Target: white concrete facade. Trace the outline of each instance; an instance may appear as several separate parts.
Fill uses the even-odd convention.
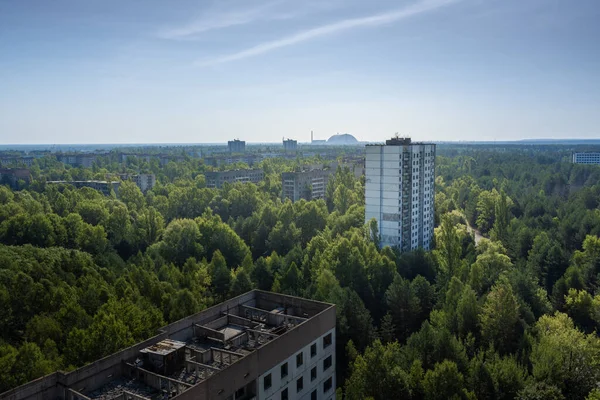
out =
[[[600,153],[598,152],[581,152],[579,153],[573,153],[572,159],[574,164],[600,164]]]
[[[368,223],[373,217],[377,221],[381,246],[399,247],[403,252],[419,248],[430,249],[433,234],[434,214],[435,144],[412,143],[408,140],[400,139],[393,139],[385,145],[367,145],[366,150],[365,173],[365,222]]]
[[[336,386],[335,377],[335,348],[336,342],[335,329],[332,329],[303,348],[298,350],[294,355],[262,374],[258,380],[258,391],[257,400],[335,400],[335,390]]]

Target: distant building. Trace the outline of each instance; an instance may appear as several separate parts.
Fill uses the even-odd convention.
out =
[[[159,158],[161,166],[165,166],[171,162],[176,162],[174,163],[186,161],[185,160],[185,156],[179,155],[160,155]]]
[[[125,153],[121,153],[119,154],[120,162],[122,163],[126,163],[129,158],[141,159],[149,163],[151,162],[152,158],[157,158],[160,156],[157,154],[145,154]]]
[[[130,180],[134,182],[140,189],[144,193],[151,189],[155,186],[156,182],[156,176],[153,174],[121,174],[120,177],[123,180]]]
[[[286,139],[288,140],[283,140],[284,151],[287,152],[296,152],[297,150],[297,141],[292,139]]]
[[[572,162],[575,164],[600,164],[600,153],[598,152],[581,152],[577,153],[573,153],[572,158]]]
[[[411,139],[393,138],[384,145],[366,145],[365,221],[367,223],[373,218],[377,221],[381,246],[396,246],[402,251],[408,251],[419,248],[429,249],[433,235],[434,221],[434,182],[436,145],[428,143],[411,143]]]
[[[246,183],[248,182],[256,184],[264,179],[264,171],[261,169],[238,169],[240,170],[206,172],[205,175],[207,187],[212,188],[221,188],[224,183],[232,183],[239,182]]]
[[[1,394],[0,399],[21,400],[53,399],[58,400],[156,400],[160,399],[235,400],[275,400],[286,399],[309,400],[336,400],[336,309],[334,305],[292,296],[253,290],[161,328],[153,337],[70,372],[55,372]]]
[[[329,176],[336,171],[332,170],[315,169],[313,170],[298,172],[286,172],[282,173],[282,195],[283,199],[288,198],[295,202],[301,199],[310,200],[324,198]]]
[[[120,181],[106,181],[90,180],[88,181],[47,181],[46,184],[66,184],[71,185],[79,189],[79,188],[88,187],[96,190],[107,196],[110,195],[111,190],[118,195],[118,191],[120,186]]]
[[[232,141],[228,141],[228,151],[231,153],[244,153],[245,151],[246,142],[236,139]]]
[[[73,167],[79,167],[90,168],[97,159],[97,155],[93,154],[58,154],[57,157],[58,161],[69,165]]]
[[[23,165],[29,167],[31,167],[33,163],[34,157],[32,156],[3,156],[1,157],[0,158],[0,165],[5,166],[19,166]]]
[[[222,154],[220,155],[216,155],[208,156],[203,159],[205,164],[216,167],[227,165],[231,165],[237,163],[244,163],[251,167],[252,166],[257,163],[261,160],[261,156],[251,154],[237,155]]]
[[[0,184],[6,184],[15,189],[19,189],[19,181],[23,181],[28,184],[31,180],[31,174],[28,169],[18,168],[0,168]]]

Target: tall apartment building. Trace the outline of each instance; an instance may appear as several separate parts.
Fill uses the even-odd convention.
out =
[[[297,141],[292,139],[286,139],[288,140],[283,140],[284,151],[287,152],[296,152],[297,150]]]
[[[244,153],[245,151],[245,145],[246,145],[245,141],[241,141],[241,140],[236,139],[232,141],[228,141],[228,151],[231,153]]]
[[[282,195],[283,199],[288,198],[295,202],[301,199],[309,200],[325,198],[325,193],[328,182],[329,176],[334,170],[313,169],[315,170],[296,172],[286,172],[282,173]]]
[[[1,394],[0,400],[31,400],[48,399],[71,400],[113,399],[124,400],[192,399],[205,400],[272,400],[276,399],[323,400],[335,399],[335,328],[336,318],[334,305],[296,297],[254,290],[166,326],[150,339],[70,372],[56,372]]]
[[[377,220],[381,246],[397,246],[402,251],[409,251],[421,247],[425,249],[430,248],[434,225],[434,182],[436,145],[429,143],[412,143],[409,138],[393,138],[384,145],[367,145],[365,167],[365,219],[367,223],[373,218]]]
[[[600,164],[600,153],[598,152],[580,152],[576,153],[573,153],[572,158],[572,162],[575,164]]]
[[[248,182],[256,184],[264,179],[264,171],[261,169],[238,169],[240,170],[220,171],[205,172],[206,184],[208,188],[221,188],[225,182],[232,183],[239,182],[246,183]]]

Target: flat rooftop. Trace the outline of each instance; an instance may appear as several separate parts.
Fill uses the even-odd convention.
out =
[[[333,305],[292,296],[254,290],[161,328],[157,336],[74,371],[67,373],[57,372],[0,395],[0,399],[9,398],[15,400],[52,397],[62,399],[124,399],[149,400],[172,398],[207,380],[284,335],[296,329],[326,311],[333,312]],[[30,386],[39,388],[39,392],[35,394]],[[335,314],[331,314],[332,322],[334,327]]]

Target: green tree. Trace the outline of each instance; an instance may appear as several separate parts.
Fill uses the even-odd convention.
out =
[[[436,364],[433,370],[427,371],[424,378],[423,383],[425,394],[425,398],[433,400],[464,399],[469,399],[469,394],[466,389],[463,374],[459,372],[457,365],[451,361],[446,360]]]
[[[595,334],[587,335],[576,329],[572,320],[565,314],[557,312],[552,316],[546,315],[541,317],[535,325],[535,341],[532,348],[531,361],[533,367],[532,374],[537,381],[552,385],[557,385],[565,397],[569,399],[583,399],[596,385],[600,376],[600,368],[596,361],[600,355],[600,341]]]
[[[273,285],[274,279],[273,274],[271,270],[269,265],[264,257],[260,257],[260,258],[256,260],[256,264],[254,269],[252,272],[252,278],[255,283],[256,281],[257,288],[261,290],[270,290]]]
[[[396,336],[400,342],[404,342],[411,333],[418,328],[419,321],[418,318],[421,312],[420,302],[409,281],[397,275],[386,292],[386,301],[391,314],[393,323],[396,329]]]
[[[231,285],[231,295],[236,296],[247,292],[252,290],[252,284],[250,280],[249,276],[243,268],[236,273]]]
[[[441,223],[440,227],[435,229],[435,240],[437,249],[433,252],[436,254],[440,268],[438,276],[442,287],[448,284],[452,276],[454,276],[458,270],[461,264],[461,259],[462,249],[459,236],[451,221],[450,217],[444,216]]]
[[[520,323],[519,307],[517,299],[514,294],[511,285],[506,281],[503,280],[494,286],[488,295],[482,309],[480,316],[481,329],[483,338],[486,342],[491,344],[502,354],[512,353],[517,348],[522,329]]]
[[[231,275],[230,271],[227,267],[226,262],[224,258],[218,249],[213,255],[210,268],[211,272],[211,278],[214,292],[221,301],[225,299],[226,295],[229,293],[231,282]]]
[[[175,219],[168,225],[163,234],[162,241],[159,245],[159,250],[161,254],[166,260],[175,262],[176,264],[181,265],[190,257],[198,257],[202,254],[204,249],[200,243],[201,235],[198,225],[193,220],[187,219]]]

